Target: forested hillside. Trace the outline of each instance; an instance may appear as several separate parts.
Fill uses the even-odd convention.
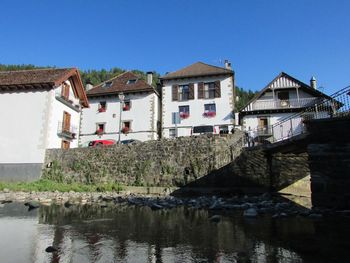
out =
[[[239,111],[254,97],[257,93],[250,90],[245,90],[242,88],[236,86],[236,96],[238,96],[238,101],[236,101],[236,107],[237,111]]]
[[[98,70],[92,70],[80,71],[80,72],[84,86],[89,82],[93,85],[96,85],[100,83],[118,75],[126,71],[126,70],[116,67],[115,67],[108,70],[104,69]],[[256,93],[250,90],[247,91],[242,88],[236,87],[236,94],[239,98],[236,104],[238,112],[249,100],[253,98]],[[0,64],[0,71],[24,70],[28,69],[43,68],[56,68],[53,66],[39,67],[31,64],[15,65],[8,65]],[[142,71],[138,70],[131,70],[141,78],[146,79],[146,73]],[[156,72],[152,72],[154,73],[153,82],[154,85],[158,82],[160,74]]]

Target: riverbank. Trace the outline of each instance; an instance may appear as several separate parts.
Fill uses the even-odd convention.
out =
[[[210,196],[188,197],[177,197],[169,196],[166,192],[162,195],[142,194],[134,194],[129,191],[111,192],[73,192],[75,191],[63,192],[56,191],[50,192],[29,192],[4,190],[6,191],[0,191],[0,204],[12,202],[21,202],[25,203],[32,202],[34,207],[37,208],[41,205],[46,206],[53,204],[61,204],[68,208],[72,206],[87,205],[96,205],[101,207],[126,206],[139,206],[148,207],[153,210],[165,210],[180,207],[187,207],[193,209],[205,209],[217,214],[224,212],[235,211],[241,211],[245,217],[249,217],[253,218],[268,214],[275,218],[280,218],[300,216],[320,219],[325,215],[336,213],[346,213],[346,211],[337,211],[314,209],[310,209],[297,205],[289,200],[280,196],[271,195],[267,193],[260,195],[250,196],[246,195],[227,197]],[[219,218],[214,218],[211,220],[219,220]]]

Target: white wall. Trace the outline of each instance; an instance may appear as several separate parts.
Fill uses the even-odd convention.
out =
[[[74,148],[78,147],[78,141],[79,141],[78,137],[80,125],[80,111],[75,110],[56,99],[56,95],[61,94],[61,85],[57,89],[51,90],[50,95],[50,99],[53,101],[50,105],[50,113],[49,126],[48,141],[47,148],[61,148],[62,138],[63,137],[59,137],[57,132],[59,123],[62,125],[64,111],[68,112],[71,116],[70,125],[76,127],[77,138],[72,140],[64,139],[70,141],[70,148]],[[72,100],[74,104],[79,104],[79,99],[75,97],[73,92],[72,87],[69,81],[65,82],[70,85],[70,89],[69,100]]]
[[[172,123],[172,112],[179,112],[179,106],[190,106],[190,117],[181,120],[181,124],[178,125],[178,136],[190,136],[192,127],[202,125],[212,125],[216,126],[223,125],[232,125],[234,122],[232,113],[233,109],[233,88],[232,77],[223,76],[221,77],[214,77],[196,78],[177,80],[164,81],[162,89],[163,98],[162,105],[163,110],[162,112],[163,136],[168,139],[169,135],[169,129],[176,127]],[[221,92],[221,98],[203,99],[198,99],[198,82],[212,82],[220,80]],[[190,83],[194,83],[194,99],[185,101],[172,101],[172,87],[174,84],[181,85],[189,84]],[[203,116],[205,104],[211,104],[216,103],[216,116],[209,118]]]
[[[1,122],[0,137],[0,163],[42,163],[44,160],[44,156],[47,142],[46,138],[47,132],[47,128],[46,121],[48,117],[48,107],[50,104],[51,94],[47,91],[40,91],[30,92],[13,92],[9,93],[5,92],[0,92],[0,118]]]
[[[243,130],[248,131],[249,127],[255,134],[258,129],[258,119],[261,117],[268,117],[268,126],[272,126],[281,121],[295,114],[296,113],[273,113],[269,114],[248,115],[243,117]],[[290,135],[300,133],[304,129],[301,117],[298,116],[280,124],[283,126],[278,125],[272,129],[274,140],[277,141],[290,136]]]
[[[82,121],[80,135],[80,144],[85,147],[89,141],[103,139],[112,139],[117,141],[119,136],[120,103],[117,95],[112,96],[95,98],[89,98],[90,108],[84,109],[82,113]],[[137,93],[133,94],[125,94],[125,100],[131,100],[131,107],[129,111],[122,111],[122,121],[131,121],[131,131],[127,134],[121,133],[121,140],[132,139],[136,139],[142,141],[152,140],[157,139],[158,103],[159,97],[154,93]],[[97,123],[105,123],[105,134],[99,136],[95,134],[97,127]],[[98,106],[100,101],[107,101],[106,112],[98,112]]]

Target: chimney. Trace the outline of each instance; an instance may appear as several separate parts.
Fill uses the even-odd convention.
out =
[[[89,82],[88,82],[85,87],[85,91],[87,91],[91,90],[94,86]]]
[[[316,90],[317,88],[317,83],[315,77],[312,77],[310,81],[310,87]]]
[[[231,63],[227,60],[224,61],[225,67],[225,68],[231,70],[232,68],[231,67]]]
[[[150,85],[152,85],[153,81],[153,72],[147,72],[147,83]]]

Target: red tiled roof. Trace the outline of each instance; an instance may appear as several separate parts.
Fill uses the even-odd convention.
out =
[[[52,89],[59,86],[65,81],[71,78],[74,84],[75,91],[78,96],[82,102],[83,106],[88,107],[89,105],[86,95],[85,90],[82,83],[79,72],[76,68],[70,68],[54,69],[51,68],[47,69],[34,69],[30,70],[8,71],[4,71],[0,72],[0,90],[6,91],[11,90],[43,89]]]
[[[92,89],[87,92],[87,96],[90,97],[102,95],[108,95],[117,94],[121,92],[125,93],[146,92],[155,92],[154,88],[145,81],[133,73],[128,71],[117,76],[98,85]],[[129,80],[136,80],[136,82],[128,84]],[[110,87],[105,85],[111,82]]]
[[[72,68],[65,68],[61,69],[38,69],[28,70],[10,71],[6,71],[0,72],[0,86],[8,86],[36,84],[42,84],[55,85],[57,81],[62,79],[68,74],[69,74]]]
[[[182,78],[193,77],[202,76],[223,75],[232,75],[234,71],[224,68],[210,65],[200,62],[198,62],[191,65],[181,69],[174,72],[169,73],[161,77],[161,79],[165,80]]]

